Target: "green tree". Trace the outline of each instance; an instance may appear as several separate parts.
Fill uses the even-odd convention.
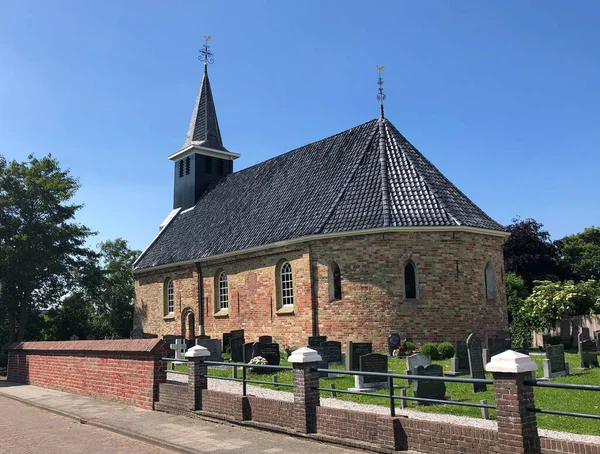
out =
[[[85,247],[85,241],[92,233],[88,228],[74,221],[74,215],[82,206],[72,203],[72,199],[79,187],[78,181],[60,167],[58,161],[49,155],[40,159],[30,155],[26,162],[8,161],[0,154],[0,287],[0,313],[5,321],[8,342],[24,340],[30,315],[65,296],[71,283],[94,254]]]
[[[521,311],[529,294],[524,281],[521,277],[511,272],[505,273],[505,282],[507,301],[510,329],[514,341],[516,345],[521,345],[525,339],[530,339],[532,330],[527,316]]]
[[[133,327],[133,316],[135,292],[132,270],[135,259],[140,255],[140,251],[130,249],[126,240],[120,238],[113,240],[109,240],[100,244],[100,254],[103,275],[100,287],[95,300],[95,304],[99,319],[95,322],[98,330],[110,331],[100,335],[113,334],[120,337],[128,337]]]
[[[600,227],[585,228],[583,232],[564,237],[561,243],[560,251],[563,259],[573,272],[574,275],[581,280],[588,280],[592,279],[600,281]]]

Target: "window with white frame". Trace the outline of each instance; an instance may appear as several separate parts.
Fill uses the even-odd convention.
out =
[[[279,276],[280,282],[281,300],[281,304],[283,307],[288,306],[293,306],[294,303],[293,286],[292,268],[290,263],[287,261],[281,264]]]
[[[170,314],[174,313],[174,284],[172,279],[168,279],[166,284],[165,295],[165,310],[166,314]]]
[[[496,289],[494,269],[492,263],[487,263],[485,270],[485,282],[486,300],[494,300],[496,297]]]
[[[227,275],[223,270],[218,276],[218,310],[227,310],[229,305],[228,300],[228,284]]]

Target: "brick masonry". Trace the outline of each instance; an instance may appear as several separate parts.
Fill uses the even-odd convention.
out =
[[[28,342],[10,345],[9,351],[8,380],[80,394],[123,402],[147,409],[153,409],[153,402],[159,399],[159,383],[166,381],[166,363],[160,359],[165,353],[163,340],[155,339],[143,340],[93,341],[41,342]]]
[[[284,248],[276,248],[220,260],[206,260],[202,262],[203,287],[206,334],[218,338],[225,332],[235,329],[245,329],[247,341],[257,340],[259,335],[271,334],[277,342],[305,346],[307,337],[315,331],[334,340],[372,341],[376,349],[384,349],[388,332],[396,332],[419,341],[452,341],[465,338],[473,331],[482,338],[508,326],[504,285],[502,237],[469,232],[416,232],[368,234],[317,240]],[[136,273],[135,323],[148,333],[182,336],[186,334],[186,324],[182,317],[184,311],[193,312],[197,325],[199,321],[197,274],[194,265]],[[284,259],[290,262],[293,270],[295,303],[293,314],[278,312],[276,281],[277,265]],[[403,266],[410,260],[416,264],[419,281],[419,301],[404,301]],[[215,297],[215,277],[222,269],[228,274],[229,311],[217,312]],[[342,278],[342,299],[330,301],[329,274],[332,261],[340,266]],[[164,283],[169,277],[175,280],[175,313],[171,318],[164,315]],[[487,262],[494,265],[497,295],[494,301],[486,301],[484,273]]]

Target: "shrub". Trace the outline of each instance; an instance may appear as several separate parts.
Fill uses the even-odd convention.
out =
[[[433,360],[437,360],[439,356],[438,349],[436,345],[432,343],[425,343],[421,348],[421,354],[428,356]]]
[[[438,351],[442,359],[446,359],[451,358],[453,357],[455,352],[452,344],[448,342],[443,342],[438,345]]]
[[[403,346],[405,351],[409,351],[409,350],[413,351],[416,349],[416,345],[412,342],[406,341]]]

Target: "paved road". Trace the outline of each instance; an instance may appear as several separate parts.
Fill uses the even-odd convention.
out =
[[[159,454],[165,454],[172,452],[111,432],[91,426],[26,405],[0,396],[0,454],[32,454],[36,453],[53,454],[105,453],[124,454],[138,453]]]
[[[136,453],[165,454],[170,452],[236,454],[353,454],[364,452],[321,443],[316,441],[234,425],[145,410],[126,405],[29,385],[21,385],[0,380],[0,454],[43,454]],[[149,443],[160,443],[155,446],[122,435],[138,437]],[[71,416],[71,418],[59,416],[44,409]],[[78,420],[88,420],[90,424],[81,424]],[[101,428],[108,428],[118,433]]]

